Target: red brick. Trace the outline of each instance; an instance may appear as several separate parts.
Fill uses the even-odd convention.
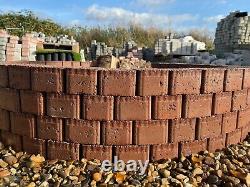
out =
[[[21,139],[22,140],[20,135],[17,135],[7,131],[1,131],[1,142],[6,146],[10,146],[16,151],[22,151],[22,143]]]
[[[165,144],[157,145],[153,145],[151,151],[151,158],[149,159],[156,161],[162,159],[174,158],[178,157],[178,143],[173,143],[175,144]]]
[[[133,133],[135,142],[133,142],[137,145],[157,144],[164,144],[168,142],[168,121],[136,121],[134,127],[134,131]]]
[[[122,161],[126,162],[130,160],[139,160],[144,161],[149,160],[149,146],[144,146],[130,145],[127,145],[123,146],[115,146],[115,154],[113,154],[119,158],[117,159],[124,160]]]
[[[238,144],[241,140],[241,135],[242,129],[236,129],[236,130],[227,134],[226,139],[226,146],[228,146],[232,144]]]
[[[8,67],[9,77],[9,84],[10,88],[21,89],[30,89],[31,85],[30,80],[30,67],[26,66],[16,65],[18,66],[10,66]]]
[[[47,114],[50,116],[54,117],[71,118],[79,119],[80,115],[80,97],[77,95],[68,95],[52,94],[48,94],[47,97]]]
[[[174,143],[182,141],[190,141],[195,139],[195,133],[196,119],[175,119],[177,120],[172,120],[170,124],[170,136],[169,138],[170,142],[174,142]]]
[[[135,94],[136,75],[136,71],[132,70],[118,70],[114,69],[116,70],[101,70],[100,72],[99,81],[99,85],[100,95],[104,95],[121,96],[134,96]]]
[[[247,104],[247,106],[250,107],[250,89],[248,89]]]
[[[250,88],[250,68],[245,68],[244,71],[243,88],[244,89]]]
[[[76,120],[68,119],[66,120],[65,133],[65,137],[67,142],[73,142],[83,144],[100,144],[100,122],[98,121],[92,121]]]
[[[169,72],[168,70],[152,69],[147,69],[143,70],[139,70],[138,72],[139,76],[138,87],[138,91],[140,96],[148,96],[159,95],[163,95],[167,94],[168,90],[168,76]]]
[[[193,154],[199,153],[199,152],[207,150],[207,139],[202,139],[204,140],[198,140],[186,142],[181,142],[181,151],[179,152],[185,156],[187,156]]]
[[[230,69],[226,70],[225,74],[225,78],[224,91],[232,91],[241,90],[242,86],[243,76],[243,69]]]
[[[130,121],[107,121],[102,123],[102,136],[103,140],[102,141],[104,145],[125,145],[132,144],[132,122]]]
[[[83,118],[89,120],[107,120],[105,121],[113,120],[113,108],[114,98],[111,96],[84,96],[83,103]]]
[[[67,69],[66,72],[66,81],[67,93],[74,94],[82,93],[83,94],[90,94],[94,95],[97,94],[97,70],[95,69]]]
[[[198,94],[200,93],[201,83],[201,76],[202,72],[201,70],[193,69],[177,69],[179,70],[175,70],[171,73],[173,73],[171,82],[170,86],[171,90],[170,91],[171,95],[184,94]]]
[[[62,87],[63,83],[62,74],[62,70],[58,68],[40,67],[33,67],[31,70],[31,78],[32,90],[36,91],[53,92],[62,92],[63,88]]]
[[[64,67],[72,67],[72,61],[62,61],[63,68]]]
[[[2,65],[1,63],[0,68],[0,87],[8,87],[8,66],[6,65]]]
[[[39,154],[45,157],[46,157],[46,144],[45,140],[38,139],[34,138],[35,139],[23,136],[22,138],[23,146],[23,150],[29,154],[35,154],[35,155]]]
[[[237,116],[238,118],[237,112],[233,112],[231,113],[223,114],[222,132],[223,134],[231,132],[235,130],[236,130],[237,124]]]
[[[35,119],[33,115],[26,114],[14,113],[11,112],[10,114],[11,128],[11,132],[18,135],[27,136],[31,138],[34,138],[35,134]]]
[[[20,106],[19,95],[18,91],[12,89],[4,88],[0,88],[0,108],[3,109],[10,111],[17,112],[21,111],[20,110]]]
[[[210,94],[206,94],[202,95],[187,95],[186,98],[186,102],[184,102],[184,108],[185,114],[184,114],[186,118],[202,117],[211,116],[212,108],[212,95]]]
[[[45,64],[49,66],[56,67],[63,67],[63,62],[61,61],[45,61]]]
[[[222,125],[222,115],[216,115],[216,116],[200,118],[199,121],[199,138],[203,139],[206,138],[211,138],[216,137],[221,135]]]
[[[62,120],[57,118],[43,117],[38,117],[37,122],[37,137],[40,139],[45,139],[45,140],[49,139],[58,141],[62,141],[62,128],[63,130],[62,124]]]
[[[79,144],[73,143],[60,142],[56,142],[49,140],[47,144],[47,153],[48,159],[53,160],[53,159],[66,160],[79,160]]]
[[[243,127],[242,129],[241,138],[241,142],[242,142],[248,137],[250,130],[250,124],[248,124],[248,125]]]
[[[214,96],[213,113],[214,114],[222,114],[227,113],[231,111],[232,99],[232,92],[224,92],[220,93],[216,93]]]
[[[103,161],[103,160],[107,160],[112,161],[112,146],[95,145],[85,145],[81,146],[83,147],[83,158],[85,158],[89,160],[95,159]]]
[[[76,61],[72,61],[72,67],[81,67],[81,62]]]
[[[153,113],[152,114],[153,119],[172,119],[179,118],[181,117],[182,103],[182,97],[181,95],[177,95],[173,96],[166,95],[164,96],[158,96],[154,97],[152,105],[153,109]]]
[[[220,135],[220,136],[212,138],[209,138],[208,143],[208,151],[211,152],[215,152],[220,150],[224,148],[225,146],[226,136],[222,135]]]
[[[37,114],[38,115],[43,115],[44,111],[44,99],[42,93],[41,93],[30,91],[26,90],[28,91],[21,90],[20,92],[21,106],[21,111],[25,113]]]
[[[240,91],[234,91],[233,93],[232,106],[232,110],[234,111],[244,109],[247,107],[247,90],[242,90]]]
[[[250,116],[249,118],[250,114],[250,108],[244,110],[240,110],[239,112],[238,121],[237,129],[238,128],[244,127],[250,124]]]
[[[143,97],[136,96],[132,97],[117,97],[116,99],[115,106],[116,104],[115,111],[116,119],[119,120],[149,120],[151,117],[151,101],[150,97],[147,96]]]
[[[10,131],[10,116],[8,111],[0,109],[0,128],[1,130]]]
[[[202,93],[218,93],[223,91],[224,75],[225,69],[209,69],[211,68],[207,69],[203,72],[203,78]]]

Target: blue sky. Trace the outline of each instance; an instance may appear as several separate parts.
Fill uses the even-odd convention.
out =
[[[146,27],[156,27],[164,29],[186,30],[193,28],[207,28],[212,31],[216,28],[216,23],[231,11],[240,10],[250,12],[250,4],[249,0],[102,0],[100,1],[94,0],[19,0],[0,0],[0,12],[15,11],[26,9],[31,10],[38,14],[40,17],[52,19],[61,24],[66,25],[77,25],[96,26],[94,25],[107,26],[126,25],[130,23],[140,24]]]

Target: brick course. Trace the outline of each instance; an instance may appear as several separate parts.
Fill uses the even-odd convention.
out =
[[[225,74],[224,87],[224,91],[235,91],[240,90],[242,89],[243,73],[243,69],[230,69],[226,70]]]
[[[240,91],[234,91],[233,93],[232,106],[232,110],[234,111],[244,109],[247,107],[247,90],[242,90]]]
[[[30,67],[26,66],[10,66],[8,69],[9,84],[10,88],[21,89],[30,89],[31,85],[30,80]]]
[[[213,114],[222,114],[227,113],[231,111],[232,101],[232,92],[224,92],[222,93],[216,93],[213,98]]]

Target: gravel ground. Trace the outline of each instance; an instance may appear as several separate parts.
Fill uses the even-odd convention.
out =
[[[10,148],[4,148],[3,144],[0,144],[0,186],[24,186],[33,187],[38,186],[42,187],[51,186],[99,186],[160,186],[164,187],[171,186],[181,186],[185,187],[198,186],[210,187],[208,186],[243,187],[250,186],[250,137],[248,140],[240,144],[231,146],[219,152],[213,153],[205,152],[201,154],[196,154],[189,157],[183,157],[177,160],[166,160],[155,163],[150,163],[144,175],[139,175],[138,172],[101,172],[101,164],[98,160],[88,161],[84,159],[80,161],[46,160],[41,156],[29,155],[21,152],[17,153]]]

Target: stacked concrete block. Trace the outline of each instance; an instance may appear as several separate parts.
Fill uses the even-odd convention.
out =
[[[38,40],[31,35],[27,34],[23,37],[22,38],[22,60],[25,61],[35,61],[36,59],[36,51]]]
[[[18,44],[19,40],[19,37],[15,36],[10,36],[9,39],[9,41],[6,46],[6,61],[20,61],[21,59],[21,44]]]
[[[215,42],[214,40],[216,52],[218,55],[222,55],[226,52],[233,52],[234,49],[240,49],[244,48],[248,45],[250,45],[250,17],[247,12],[240,12],[236,11],[231,13],[225,18],[220,21],[217,25],[216,33],[215,38]]]

